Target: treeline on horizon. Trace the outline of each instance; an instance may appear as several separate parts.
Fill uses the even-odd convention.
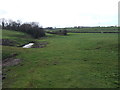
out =
[[[107,32],[108,34],[109,32],[112,33],[116,33],[120,31],[120,27],[116,26],[105,26],[107,27],[103,26],[93,26],[95,27],[87,26],[79,26],[69,27],[61,28],[51,27],[41,28],[43,27],[38,25],[40,24],[37,22],[31,22],[23,23],[19,20],[15,21],[11,20],[7,20],[3,18],[1,19],[0,20],[1,23],[0,26],[4,31],[4,29],[18,31],[26,33],[31,35],[32,37],[37,38],[43,37],[45,36],[45,32],[47,33],[61,35],[67,35],[68,32],[71,33],[69,32],[74,33],[99,33],[97,32],[102,33],[100,32],[105,33]]]
[[[1,21],[2,23],[2,29],[5,30],[3,29],[18,31],[23,32],[29,34],[33,37],[35,38],[39,38],[45,36],[45,32],[43,28],[39,26],[39,23],[38,22],[34,22],[24,23],[22,24],[20,20],[15,21],[11,20],[2,19]]]

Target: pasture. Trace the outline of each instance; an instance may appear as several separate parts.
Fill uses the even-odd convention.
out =
[[[4,70],[2,71],[6,74],[6,78],[3,81],[3,88],[115,88],[119,87],[118,78],[118,34],[114,33],[70,33],[69,32],[67,36],[61,36],[57,35],[47,34],[47,37],[46,37],[39,39],[34,39],[28,35],[26,34],[13,31],[3,30],[3,38],[7,38],[19,42],[20,45],[26,43],[26,42],[35,40],[36,41],[44,41],[48,42],[47,46],[43,48],[28,48],[30,49],[25,48],[8,46],[3,46],[2,49],[3,57],[6,58],[11,54],[13,53],[17,53],[19,55],[15,56],[23,61],[19,64],[14,66],[8,66],[3,68]]]
[[[92,33],[97,32],[95,33],[100,33],[103,32],[101,33],[108,32],[115,32],[113,33],[119,32],[118,27],[77,27],[79,28],[76,27],[72,28],[74,27],[69,28],[71,27],[66,28],[68,27],[64,28],[62,28],[50,29],[50,31],[64,30],[68,30],[66,31],[74,33],[77,32],[82,32],[80,33],[85,32],[83,33],[87,32]],[[46,30],[49,31],[49,29]]]

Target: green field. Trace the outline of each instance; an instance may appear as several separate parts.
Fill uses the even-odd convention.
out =
[[[47,37],[40,39],[36,39],[36,41],[47,41],[48,43],[47,47],[41,48],[31,48],[27,49],[19,47],[17,47],[3,46],[3,56],[6,57],[12,53],[18,53],[18,56],[15,57],[18,58],[22,59],[22,62],[18,65],[5,67],[5,69],[10,71],[4,72],[7,74],[6,79],[3,80],[3,88],[114,88],[119,87],[118,78],[118,34],[114,33],[68,33],[68,35],[66,36],[53,35],[47,34]],[[13,31],[3,30],[3,38],[6,38],[18,41],[21,44],[25,43],[34,39],[28,35],[18,32]]]
[[[63,28],[65,29],[61,28],[57,28],[50,31],[64,30],[64,29],[68,31],[69,32],[118,32],[118,27],[91,27],[87,28],[89,27],[85,27],[81,28],[83,27],[79,28],[75,28],[71,27],[73,28]],[[51,30],[46,30],[49,31]]]

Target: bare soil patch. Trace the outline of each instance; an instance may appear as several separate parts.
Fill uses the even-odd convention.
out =
[[[1,80],[6,79],[6,72],[11,71],[9,70],[6,71],[6,66],[14,66],[19,64],[22,60],[17,58],[15,58],[15,56],[19,55],[15,53],[11,55],[10,56],[3,60],[2,59],[2,63],[0,63],[0,66],[2,66],[2,71],[4,72],[0,73],[0,79],[3,79]]]
[[[3,59],[1,65],[2,63],[3,68],[5,66],[13,66],[18,64],[22,61],[20,60],[22,59],[14,58],[19,54],[15,53],[9,56],[5,59]]]
[[[21,61],[21,59],[17,59],[12,57],[13,58],[8,58],[4,60],[3,60],[2,64],[3,68],[5,66],[13,66],[19,64]]]
[[[40,48],[47,47],[45,46],[49,43],[47,42],[34,42],[34,45],[30,48]]]
[[[0,39],[0,45],[9,46],[16,46],[16,44],[19,44],[17,42],[12,40],[6,39]]]

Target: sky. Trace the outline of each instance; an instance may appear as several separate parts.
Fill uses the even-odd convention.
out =
[[[30,22],[34,21],[35,22],[39,22],[40,25],[44,27],[65,27],[84,26],[111,26],[118,25],[118,4],[119,0],[0,0],[0,18],[11,19],[17,21],[15,20],[20,20],[23,22]]]

